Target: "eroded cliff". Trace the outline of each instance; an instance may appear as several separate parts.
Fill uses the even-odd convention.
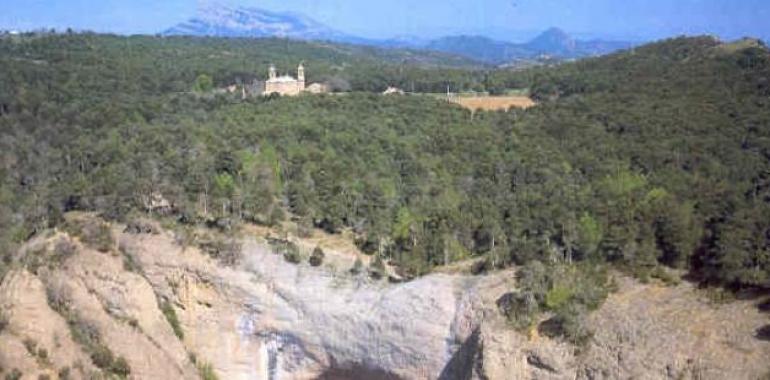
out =
[[[756,301],[740,301],[719,305],[708,302],[689,284],[672,287],[642,285],[619,276],[619,288],[590,319],[595,335],[586,347],[577,348],[564,342],[513,331],[496,309],[495,300],[516,285],[512,270],[479,277],[459,274],[433,274],[409,282],[396,284],[348,273],[356,257],[327,247],[327,261],[321,267],[286,262],[259,234],[247,231],[240,239],[244,258],[235,266],[224,266],[193,247],[182,247],[172,232],[133,234],[116,225],[111,228],[116,240],[115,249],[95,250],[62,231],[33,239],[19,254],[42,255],[49,251],[49,264],[11,271],[0,285],[0,306],[8,325],[0,331],[0,366],[6,372],[16,369],[30,379],[39,376],[86,378],[99,373],[125,375],[118,358],[124,360],[132,379],[191,379],[215,374],[222,379],[604,379],[627,378],[654,379],[757,379],[767,371],[770,343],[755,338],[756,331],[769,321],[756,306]],[[65,257],[52,257],[66,242],[73,246]],[[100,355],[106,348],[113,357],[106,367]]]

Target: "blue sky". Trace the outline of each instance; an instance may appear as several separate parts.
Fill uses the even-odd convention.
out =
[[[230,4],[252,6],[279,11],[295,11],[303,13],[344,32],[378,38],[405,35],[432,37],[440,35],[462,33],[484,34],[500,39],[521,40],[551,26],[556,26],[583,37],[638,39],[652,39],[681,34],[715,34],[727,39],[748,36],[770,38],[770,0],[376,0],[224,0]],[[84,29],[120,33],[156,33],[195,15],[199,0],[0,0],[0,29],[32,29],[44,27]]]

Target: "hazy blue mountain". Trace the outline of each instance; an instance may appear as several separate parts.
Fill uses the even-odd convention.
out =
[[[595,40],[589,41],[576,40],[564,31],[557,28],[552,28],[547,30],[527,43],[521,44],[494,40],[483,36],[453,36],[441,38],[430,42],[426,45],[428,49],[461,55],[489,63],[502,64],[520,60],[531,60],[546,57],[553,57],[565,59],[585,57],[606,54],[633,46],[632,42]]]
[[[302,14],[290,12],[275,12],[257,8],[237,7],[216,4],[199,10],[196,17],[166,30],[163,34],[168,35],[212,36],[221,37],[283,37],[302,40],[320,40],[392,48],[425,49],[458,55],[491,64],[507,64],[512,62],[538,60],[544,57],[557,58],[576,58],[604,54],[620,49],[630,47],[632,43],[604,41],[578,41],[558,28],[551,28],[529,42],[522,44],[500,41],[481,36],[451,36],[428,41],[415,36],[405,36],[379,40],[363,38],[341,32]]]
[[[168,35],[212,36],[221,37],[282,37],[306,40],[324,40],[357,43],[365,43],[367,40],[346,34],[331,28],[311,18],[299,13],[289,12],[275,12],[257,8],[241,7],[231,7],[223,5],[216,5],[201,9],[196,17],[166,30],[163,34]]]
[[[537,54],[522,45],[506,42],[498,41],[482,36],[470,36],[462,35],[445,37],[434,40],[428,43],[425,48],[432,50],[472,57],[480,61],[491,63],[504,63],[519,58],[534,58]]]
[[[637,42],[623,41],[592,40],[586,41],[578,40],[576,44],[576,50],[579,54],[578,57],[593,56],[608,54],[620,50],[629,49],[642,43]]]
[[[421,48],[427,45],[431,40],[420,37],[411,35],[403,35],[401,36],[397,36],[386,39],[374,40],[369,40],[369,43],[381,47],[404,48]]]
[[[555,28],[550,28],[527,43],[523,47],[534,52],[553,55],[568,56],[577,51],[577,41],[561,29]]]

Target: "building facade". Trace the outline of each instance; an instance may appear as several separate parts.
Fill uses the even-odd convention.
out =
[[[307,92],[313,94],[320,94],[329,92],[329,86],[325,84],[321,83],[314,83],[307,86],[306,89]]]
[[[265,89],[263,95],[269,95],[275,93],[277,93],[283,96],[295,96],[305,91],[306,84],[305,79],[305,72],[303,64],[299,64],[297,71],[297,79],[289,75],[278,76],[274,65],[270,65],[268,79],[265,83]]]

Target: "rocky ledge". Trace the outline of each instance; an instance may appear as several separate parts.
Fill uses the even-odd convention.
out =
[[[72,243],[72,252],[55,264],[9,272],[0,286],[0,307],[6,325],[0,331],[0,369],[8,373],[14,369],[31,379],[39,376],[85,378],[94,373],[121,370],[117,358],[109,368],[96,360],[94,345],[105,348],[130,368],[130,379],[187,379],[215,375],[222,379],[541,379],[759,379],[769,371],[770,343],[755,336],[769,321],[753,300],[714,305],[689,284],[667,287],[617,277],[619,288],[590,319],[595,335],[585,347],[511,330],[496,309],[495,300],[515,286],[512,270],[484,276],[434,274],[401,284],[349,274],[346,258],[341,255],[319,267],[289,263],[263,239],[252,235],[241,238],[243,257],[239,265],[225,267],[193,247],[183,247],[171,232],[133,234],[116,225],[117,248],[106,253],[89,248],[65,233],[54,232],[29,242],[20,254],[57,250],[56,244]],[[94,336],[84,341],[83,330]]]

